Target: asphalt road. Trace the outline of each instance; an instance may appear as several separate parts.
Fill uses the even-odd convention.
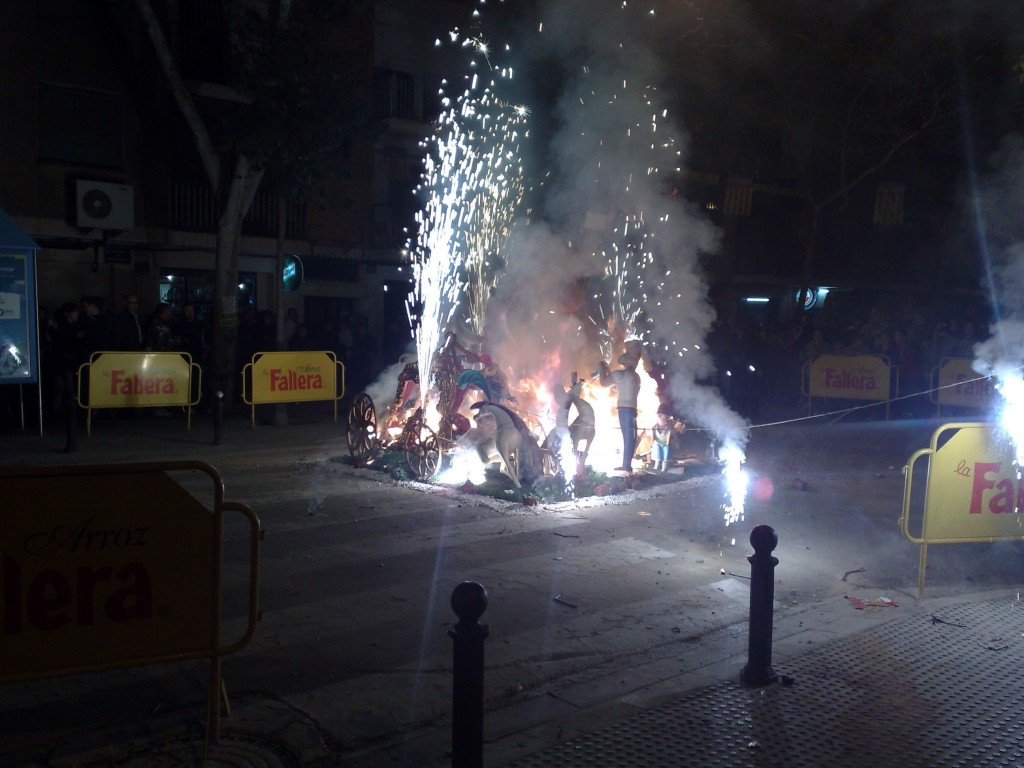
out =
[[[78,454],[59,454],[60,437],[15,436],[6,441],[5,463],[84,463],[193,458],[211,462],[224,477],[227,498],[255,509],[266,532],[261,559],[261,621],[250,645],[223,661],[226,690],[240,703],[264,698],[303,716],[318,731],[326,766],[429,765],[431,749],[441,749],[451,707],[451,591],[465,579],[487,588],[486,705],[490,726],[512,735],[564,713],[588,709],[679,674],[691,649],[711,642],[734,654],[745,649],[750,545],[749,531],[761,523],[777,531],[776,613],[802,613],[811,624],[819,608],[853,597],[916,601],[918,549],[903,538],[897,525],[903,497],[903,466],[913,451],[926,446],[935,422],[804,423],[754,430],[747,450],[751,487],[743,521],[727,527],[722,516],[723,478],[714,472],[622,496],[529,507],[422,485],[397,483],[379,472],[350,466],[338,425],[294,423],[287,427],[232,425],[223,446],[211,446],[201,423],[188,434],[160,423],[151,429],[99,426]],[[0,691],[0,765],[70,765],[73,756],[119,739],[132,740],[176,722],[201,729],[207,680],[204,663],[184,662],[5,686]],[[928,594],[941,595],[1016,583],[1024,576],[1019,543],[934,546],[929,554]],[[229,519],[225,542],[225,635],[229,639],[241,631],[247,593],[246,532],[240,520]],[[185,488],[202,495],[203,477],[175,475]]]

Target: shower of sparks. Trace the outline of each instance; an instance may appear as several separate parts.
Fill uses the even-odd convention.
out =
[[[726,486],[726,499],[722,506],[726,526],[741,522],[745,519],[745,499],[749,481],[748,477],[742,466],[745,461],[745,457],[742,449],[734,444],[726,443],[719,452],[719,459],[724,463],[723,474]]]
[[[424,199],[424,206],[417,214],[418,234],[408,253],[413,266],[414,287],[408,301],[411,316],[415,311],[419,371],[430,371],[433,357],[443,343],[443,333],[469,325],[475,334],[483,334],[487,300],[503,266],[503,251],[525,190],[520,144],[526,137],[527,107],[502,102],[494,91],[501,81],[511,76],[511,69],[498,74],[487,59],[488,47],[480,38],[462,43],[483,57],[493,79],[472,75],[465,91],[452,102],[445,98],[446,111],[440,117],[437,133],[422,144],[425,150],[424,171],[417,193]]]
[[[671,267],[678,257],[679,230],[670,228],[669,213],[683,215],[665,184],[678,171],[682,152],[668,127],[659,124],[669,113],[658,104],[658,91],[633,74],[632,52],[624,45],[610,57],[582,63],[581,72],[586,85],[566,121],[580,124],[579,141],[562,147],[564,166],[583,168],[593,189],[580,190],[582,226],[578,254],[591,256],[589,276],[601,275],[598,286],[590,283],[579,326],[603,360],[610,362],[619,344],[639,339],[652,359],[693,358],[711,321],[692,298],[683,306],[684,294],[693,298],[699,277],[682,267],[678,278]],[[493,48],[479,36],[466,36],[457,30],[448,37],[472,55],[464,92],[456,98],[442,92],[444,109],[435,134],[424,142],[424,171],[417,192],[424,203],[417,217],[418,231],[406,248],[414,279],[407,308],[415,334],[421,380],[429,383],[433,360],[449,332],[467,331],[484,338],[488,302],[508,264],[513,224],[530,212],[520,212],[527,187],[522,159],[530,108],[501,99],[502,84],[512,78],[512,68],[492,65]],[[555,349],[549,366],[530,360],[530,370],[507,370],[510,387],[518,398],[516,407],[542,442],[554,419],[556,396],[550,386],[581,360]],[[596,412],[597,436],[586,463],[600,470],[624,465],[613,390],[588,381],[582,394]],[[726,524],[742,520],[746,481],[742,443],[726,441],[721,453],[726,489]],[[661,401],[658,386],[642,365],[638,425],[649,430]],[[475,452],[453,452],[449,459],[455,474],[481,471]],[[563,443],[557,453],[565,478],[573,477],[573,453]],[[547,169],[529,194],[543,187],[551,172]],[[541,346],[547,343],[542,333],[534,342]],[[419,391],[426,404],[428,384]]]
[[[985,377],[991,377],[1002,400],[998,407],[998,422],[1012,443],[1018,472],[1024,465],[1024,364],[1024,356],[1020,351],[1024,346],[1024,322],[1016,317],[1005,317],[995,324],[991,338],[975,347],[973,369]],[[1020,301],[1015,294],[1012,301]]]
[[[1005,342],[1007,331],[1017,340],[1024,337],[1020,332],[1024,327],[1015,320],[1003,320],[999,326],[995,337],[975,348],[984,359],[996,346],[1002,347],[1000,359],[993,361],[986,359],[975,360],[974,367],[976,371],[995,378],[995,388],[1002,398],[1002,402],[998,407],[998,424],[1011,445],[1013,453],[1013,466],[1017,479],[1018,486],[1023,482],[1024,474],[1024,369],[1020,364],[1018,355],[1007,355]],[[1020,499],[1015,497],[1016,512],[1020,513]]]
[[[589,213],[587,225],[590,229],[603,228],[600,245],[593,255],[604,263],[604,286],[597,311],[604,323],[590,318],[598,326],[605,325],[609,317],[624,330],[625,336],[640,339],[651,353],[681,355],[675,335],[666,328],[658,328],[655,316],[667,317],[672,302],[680,297],[672,294],[666,276],[670,274],[664,240],[658,232],[668,226],[669,218],[662,184],[666,175],[671,173],[678,158],[677,142],[669,136],[654,137],[658,132],[658,115],[667,116],[667,109],[658,110],[653,102],[658,92],[652,87],[638,87],[633,93],[628,79],[622,79],[620,92],[598,97],[581,106],[595,111],[594,130],[607,125],[608,134],[589,138],[607,152],[593,154],[595,184],[604,188],[609,211]],[[590,68],[584,68],[584,74],[590,76]],[[637,120],[632,113],[644,114]],[[609,163],[609,154],[617,156]]]
[[[608,328],[614,341],[640,339],[648,354],[655,359],[681,361],[692,349],[698,354],[706,327],[691,320],[682,326],[678,318],[694,318],[694,307],[684,306],[682,286],[690,287],[686,275],[673,275],[673,235],[672,206],[664,181],[677,171],[681,150],[671,131],[658,124],[669,112],[659,104],[658,90],[628,78],[604,79],[619,86],[603,93],[591,66],[582,66],[582,77],[593,84],[579,100],[577,110],[587,110],[589,117],[580,133],[580,142],[591,148],[590,154],[580,153],[580,159],[592,163],[589,175],[598,191],[592,198],[603,201],[605,210],[587,211],[585,227],[596,240],[593,255],[604,264],[604,278],[590,322],[599,329]],[[747,478],[742,468],[745,458],[741,440],[726,440],[720,454],[726,489],[722,507],[727,525],[743,521]],[[602,339],[602,352],[608,360],[608,339]]]
[[[1000,424],[1012,441],[1014,449],[1015,461],[1019,473],[1024,464],[1024,379],[1020,368],[1015,368],[1011,370],[997,371],[998,378],[997,389],[1003,397],[1003,403],[1000,414]]]

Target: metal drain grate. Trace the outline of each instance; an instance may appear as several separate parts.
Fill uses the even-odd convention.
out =
[[[514,768],[558,768],[608,766],[619,768],[671,765],[766,768],[821,768],[829,766],[936,768],[1024,765],[1024,707],[1021,703],[1020,670],[1024,646],[1024,612],[1009,600],[944,609],[936,622],[929,616],[908,617],[826,645],[775,667],[796,679],[795,686],[748,690],[735,683],[719,684],[595,734],[580,737],[513,764]]]
[[[283,743],[265,737],[241,733],[232,733],[224,735],[218,744],[208,747],[206,751],[206,768],[302,768],[302,763],[296,754]],[[137,749],[109,763],[110,768],[193,768],[198,765],[203,754],[203,741],[199,739],[182,739]]]

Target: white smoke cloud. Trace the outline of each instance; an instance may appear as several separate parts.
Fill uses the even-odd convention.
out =
[[[669,365],[672,399],[681,418],[710,429],[719,440],[745,445],[745,422],[727,406],[717,389],[702,383],[713,371],[705,340],[715,316],[698,259],[719,248],[719,232],[691,203],[672,195],[668,181],[687,165],[686,113],[672,115],[667,108],[672,66],[660,59],[651,41],[672,36],[671,24],[693,22],[683,15],[653,15],[627,4],[589,0],[560,0],[544,3],[536,28],[515,48],[522,59],[543,63],[525,77],[541,78],[546,104],[533,105],[532,134],[523,149],[533,155],[526,166],[544,169],[543,184],[531,193],[535,205],[514,230],[508,246],[508,264],[490,304],[487,335],[496,357],[525,376],[548,375],[551,385],[567,384],[568,370],[593,371],[602,355],[614,362],[618,351],[600,347],[599,335],[611,310],[621,307],[637,313],[631,331],[643,337],[650,353]],[[606,274],[617,253],[626,261],[619,286]],[[544,350],[559,350],[559,370],[544,370],[551,360]]]
[[[994,323],[990,330],[990,338],[975,348],[975,369],[986,375],[1012,370],[1024,364],[1024,230],[1024,137],[1010,136],[1005,139],[1001,148],[991,161],[996,170],[982,181],[978,196],[979,225],[985,236],[989,266],[984,278],[984,287],[989,290],[996,309]]]
[[[985,180],[978,194],[979,228],[985,235],[989,265],[984,280],[994,303],[996,317],[987,340],[975,346],[974,369],[983,375],[996,377],[998,389],[1004,400],[1001,420],[1015,444],[1018,462],[1024,462],[1024,320],[1024,233],[1021,229],[1024,218],[1024,141],[1019,135],[1007,138],[993,160],[996,171]]]

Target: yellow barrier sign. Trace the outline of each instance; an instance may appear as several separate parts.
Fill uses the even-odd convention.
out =
[[[79,405],[87,409],[87,434],[91,434],[92,410],[98,408],[184,407],[187,415],[187,427],[191,428],[191,407],[198,402],[201,389],[201,368],[192,362],[190,354],[182,352],[96,352],[78,370],[77,392]],[[197,376],[197,385],[192,387],[193,373]],[[196,401],[191,399],[193,390],[196,394]],[[88,394],[83,398],[83,388]]]
[[[890,397],[890,366],[887,358],[876,355],[858,355],[854,356],[832,355],[822,355],[814,360],[810,365],[808,394],[812,397],[880,401],[888,401]]]
[[[243,646],[255,631],[259,521],[248,507],[223,501],[223,482],[214,468],[200,462],[159,463],[0,470],[0,612],[0,683],[190,658],[210,657],[214,704],[220,691],[219,658]],[[243,637],[232,646],[221,645],[221,550],[223,511],[228,509],[244,513],[252,526],[249,624]],[[211,510],[180,486],[168,473],[173,471],[208,474],[213,505]],[[212,708],[209,714],[213,736],[219,722]]]
[[[257,352],[243,370],[243,401],[252,406],[263,404],[335,400],[335,420],[337,420],[336,403],[344,394],[344,367],[332,351],[305,351],[301,352]],[[253,409],[253,424],[255,424],[255,414]]]
[[[126,658],[168,657],[209,652],[212,633],[214,566],[212,513],[161,471],[143,474],[67,475],[48,476],[44,482],[32,477],[0,478],[5,510],[0,528],[0,635],[4,651],[0,658],[0,678],[37,675],[59,668],[83,669],[106,666]],[[117,500],[133,499],[128,505]]]
[[[1016,463],[1014,447],[1005,431],[993,424],[971,423],[954,423],[941,426],[933,435],[930,447],[913,453],[906,468],[905,490],[901,529],[909,540],[922,546],[918,589],[923,591],[927,543],[973,542],[1024,538],[1024,515],[1021,510],[1024,493],[1020,469]],[[918,533],[911,532],[914,473],[918,460],[928,457],[927,480]]]
[[[978,408],[982,409],[992,407],[999,397],[993,377],[983,377],[972,368],[972,361],[967,358],[944,358],[937,369],[938,377],[938,387],[936,393],[936,401],[939,406],[954,406]]]
[[[189,406],[191,398],[190,379],[193,366],[188,353],[166,352],[126,353],[110,352],[95,353],[88,364],[88,403],[90,408],[114,407]]]

